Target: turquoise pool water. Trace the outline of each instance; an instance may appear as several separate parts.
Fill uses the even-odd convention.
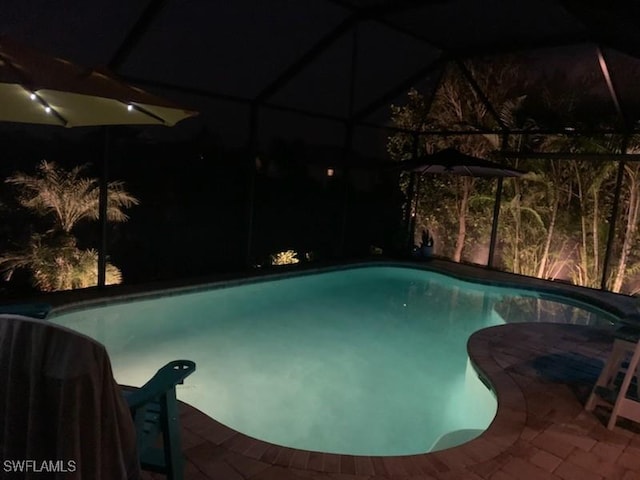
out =
[[[389,267],[364,267],[116,304],[58,315],[51,320],[84,333],[103,343],[109,352],[117,382],[141,386],[163,363],[180,357],[196,361],[197,371],[179,389],[178,396],[224,424],[253,437],[290,447],[348,454],[389,455],[420,453],[461,443],[487,428],[496,412],[496,401],[469,366],[466,348],[468,336],[479,329],[509,321],[563,321],[607,326],[610,322],[606,316],[511,289],[483,286],[416,269]]]

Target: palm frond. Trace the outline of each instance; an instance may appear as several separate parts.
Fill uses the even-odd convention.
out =
[[[6,183],[16,185],[19,190],[18,199],[21,205],[42,216],[53,215],[56,228],[65,232],[70,232],[77,223],[83,220],[97,220],[99,216],[99,183],[97,179],[81,176],[86,169],[86,165],[77,166],[68,171],[63,169],[53,162],[43,160],[38,166],[35,176],[22,173],[18,173],[7,179]],[[107,196],[108,200],[107,209],[107,217],[109,221],[120,222],[126,221],[129,217],[124,213],[125,209],[139,204],[139,200],[125,190],[123,182],[115,181],[108,184]]]

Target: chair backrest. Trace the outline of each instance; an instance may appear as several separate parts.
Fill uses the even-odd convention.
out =
[[[21,478],[57,478],[51,473],[61,472],[60,479],[89,478],[98,480],[135,478],[139,477],[139,464],[136,449],[136,434],[129,410],[113,377],[109,358],[103,345],[79,333],[45,321],[14,315],[0,315],[0,455],[4,472],[22,469]],[[7,464],[7,459],[16,462]],[[19,463],[28,460],[33,463]]]
[[[137,444],[142,469],[165,474],[168,480],[182,480],[184,472],[184,459],[181,446],[178,406],[176,396],[176,385],[183,383],[184,379],[195,371],[196,367],[195,362],[188,360],[175,360],[162,367],[146,384],[139,388],[125,393],[125,397],[132,413],[136,427],[137,437]]]

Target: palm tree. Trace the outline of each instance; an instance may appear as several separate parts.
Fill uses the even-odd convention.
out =
[[[7,183],[18,186],[20,190],[18,199],[21,205],[42,216],[53,214],[54,218],[54,231],[69,233],[78,222],[85,219],[94,220],[99,219],[99,181],[94,178],[87,178],[80,176],[87,166],[78,166],[69,171],[64,170],[54,163],[44,160],[37,166],[37,173],[33,175],[18,173],[6,180]],[[107,220],[115,222],[124,222],[129,218],[122,210],[140,203],[137,199],[124,190],[122,182],[115,181],[108,184],[107,205]]]
[[[53,221],[53,226],[44,234],[33,234],[26,246],[0,255],[0,267],[9,279],[15,269],[24,268],[30,271],[33,284],[42,291],[49,291],[89,287],[97,284],[98,271],[97,266],[97,252],[91,249],[83,250],[79,249],[72,230],[77,223],[83,220],[97,220],[99,216],[99,184],[96,178],[83,178],[82,174],[86,166],[78,166],[68,171],[51,162],[44,160],[38,165],[36,175],[18,173],[5,181],[18,187],[18,200],[21,205],[40,216],[49,216]],[[126,191],[122,182],[116,181],[108,183],[107,196],[107,219],[116,222],[125,222],[128,218],[123,209],[139,204],[138,200]],[[122,277],[120,269],[107,263],[106,284],[121,283]]]

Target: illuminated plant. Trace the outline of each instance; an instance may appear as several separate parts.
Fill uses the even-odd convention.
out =
[[[271,261],[271,265],[281,265],[294,264],[299,263],[299,259],[297,257],[297,253],[293,250],[286,250],[288,251],[283,251],[270,255]]]
[[[97,265],[98,254],[94,249],[84,250],[78,249],[72,236],[58,237],[54,240],[35,234],[30,241],[26,248],[0,257],[0,266],[7,274],[9,278],[14,270],[20,268],[26,268],[31,272],[33,284],[41,291],[52,291],[84,288],[97,285],[98,270]],[[122,276],[120,270],[111,264],[107,264],[106,273],[106,284],[117,284],[122,282]]]
[[[24,268],[30,272],[32,284],[42,291],[63,290],[88,287],[97,285],[98,271],[97,252],[92,249],[84,250],[77,248],[77,242],[72,230],[77,223],[83,220],[97,220],[99,216],[99,183],[97,179],[81,176],[87,166],[79,166],[67,171],[53,163],[42,160],[33,176],[18,172],[5,182],[17,186],[17,200],[19,204],[33,213],[51,220],[51,226],[44,234],[36,233],[32,234],[26,246],[0,255],[0,268],[6,280],[10,279],[16,269]],[[109,182],[107,193],[107,220],[115,222],[123,222],[129,219],[123,210],[139,203],[137,199],[124,190],[123,182]],[[122,283],[122,274],[117,267],[107,263],[106,272],[106,284]]]
[[[44,160],[38,165],[36,175],[29,175],[19,172],[6,180],[6,183],[16,185],[19,189],[18,200],[21,205],[36,214],[42,216],[53,215],[54,223],[53,229],[68,232],[81,220],[97,220],[99,216],[99,183],[97,179],[83,177],[82,174],[86,166],[78,166],[69,171],[65,170],[54,163]],[[139,204],[137,199],[124,190],[122,182],[110,182],[108,186],[107,217],[110,222],[125,222],[128,218],[123,209]]]

